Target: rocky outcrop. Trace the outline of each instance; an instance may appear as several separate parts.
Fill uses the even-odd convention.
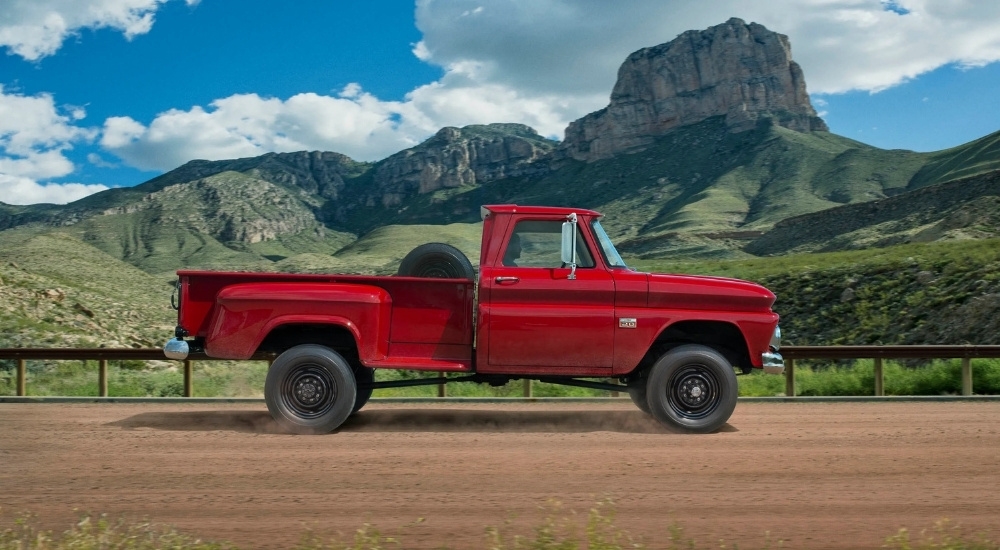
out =
[[[239,172],[273,183],[290,187],[296,187],[328,199],[337,199],[345,184],[345,179],[371,168],[371,164],[356,161],[336,152],[302,151],[289,153],[269,153],[256,157],[217,161],[195,160],[150,181],[139,188],[144,190],[155,191],[170,185],[201,179],[227,171]]]
[[[440,189],[480,184],[503,178],[521,176],[545,170],[543,164],[535,162],[549,153],[556,143],[541,137],[530,127],[519,124],[470,125],[462,128],[444,127],[434,136],[418,146],[392,155],[377,165],[374,175],[374,189],[379,193],[368,195],[369,207],[376,202],[387,208],[399,204],[404,198],[419,194],[431,193]]]
[[[801,68],[792,59],[788,38],[755,23],[748,24],[734,17],[723,24],[701,31],[687,31],[668,43],[639,50],[630,55],[620,68],[609,106],[569,124],[557,157],[589,161],[611,157],[620,152],[640,148],[674,128],[699,122],[709,117],[724,116],[731,131],[737,132],[752,128],[760,117],[771,117],[780,125],[797,131],[828,131],[827,125],[817,116],[810,102]]]

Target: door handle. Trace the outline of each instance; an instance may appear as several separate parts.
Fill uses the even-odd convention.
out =
[[[511,284],[519,282],[519,278],[512,276],[499,276],[494,279],[497,284]]]

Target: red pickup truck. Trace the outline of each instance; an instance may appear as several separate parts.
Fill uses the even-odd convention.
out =
[[[776,296],[758,284],[727,278],[643,273],[627,267],[601,226],[599,213],[582,209],[504,205],[483,206],[483,232],[478,273],[461,251],[441,243],[422,244],[405,257],[396,276],[179,271],[176,332],[164,348],[167,358],[184,359],[194,352],[236,361],[267,353],[276,354],[265,381],[265,400],[273,418],[289,432],[322,433],[333,431],[366,403],[375,388],[464,381],[500,385],[520,378],[629,393],[638,408],[677,430],[699,433],[715,431],[726,423],[735,408],[738,390],[735,368],[746,374],[754,368],[777,374],[783,371],[777,314],[770,310]],[[374,369],[405,369],[439,372],[441,377],[374,381]]]

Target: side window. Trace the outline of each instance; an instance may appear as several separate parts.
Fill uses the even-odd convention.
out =
[[[518,222],[505,249],[502,264],[506,266],[552,268],[564,267],[561,261],[561,241],[562,221],[529,221],[525,220]],[[595,266],[594,261],[578,226],[577,245],[577,267],[582,268],[590,268]]]

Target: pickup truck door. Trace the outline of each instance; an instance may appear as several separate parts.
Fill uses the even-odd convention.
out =
[[[615,285],[611,273],[595,263],[595,258],[582,232],[578,233],[578,266],[575,279],[569,279],[570,269],[561,265],[559,250],[562,221],[522,221],[507,235],[503,260],[491,268],[483,283],[489,286],[489,330],[488,363],[492,367],[533,367],[543,372],[552,366],[554,375],[564,368],[589,369],[599,373],[601,368],[611,370],[613,358]],[[513,259],[517,248],[521,249],[520,258]]]

